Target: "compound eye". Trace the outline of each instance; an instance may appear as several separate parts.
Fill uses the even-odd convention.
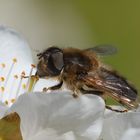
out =
[[[56,68],[56,69],[61,70],[62,70],[64,64],[63,60],[63,56],[62,52],[58,52],[54,54],[52,54],[53,63]]]
[[[47,66],[50,71],[52,74],[52,75],[56,76],[54,75],[59,75],[64,65],[63,57],[63,53],[59,51],[54,53],[53,53],[49,56],[48,61],[48,65]]]

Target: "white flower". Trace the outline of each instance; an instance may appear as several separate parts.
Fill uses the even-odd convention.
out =
[[[133,140],[139,140],[140,136],[140,112],[138,110],[126,112],[127,113],[118,113],[106,110],[104,121],[104,123],[101,136],[99,137],[102,138],[104,140]],[[117,107],[118,109],[122,109],[122,107]]]
[[[46,94],[41,92],[44,87],[49,87],[55,84],[57,81],[40,80],[33,89],[29,88],[30,78],[25,79],[23,75],[30,75],[35,73],[35,69],[33,63],[30,50],[26,42],[21,35],[20,35],[15,31],[11,29],[6,27],[0,26],[0,118],[13,112],[17,112],[21,120],[20,127],[23,139],[26,140],[47,140],[45,139],[52,140],[133,140],[138,140],[140,136],[140,121],[139,117],[140,115],[139,111],[135,112],[133,111],[125,113],[116,113],[108,110],[104,113],[105,109],[105,105],[103,100],[99,97],[95,95],[84,95],[77,98],[73,98],[71,91],[57,91],[51,92]]]
[[[86,96],[82,96],[76,99],[72,97],[70,93],[66,92],[61,92],[63,93],[57,92],[55,91],[48,94],[33,93],[31,94],[25,95],[20,97],[18,101],[12,106],[10,111],[15,111],[20,115],[21,121],[21,131],[24,139],[29,140],[35,140],[39,139],[46,140],[46,139],[53,140],[63,140],[61,139],[68,140],[96,140],[99,136],[101,132],[102,126],[102,118],[104,110],[104,103],[102,99],[97,96],[88,95]]]
[[[17,112],[19,114],[21,121],[21,132],[24,140],[29,140],[43,139],[56,140],[96,140],[99,136],[101,132],[103,123],[102,119],[104,111],[104,101],[100,97],[88,95],[79,97],[80,98],[75,99],[72,97],[71,93],[67,91],[55,92],[47,94],[43,94],[39,92],[27,93],[27,88],[29,81],[23,78],[23,74],[29,75],[33,72],[33,68],[29,66],[33,63],[31,58],[30,51],[27,44],[24,40],[18,33],[13,30],[9,28],[4,27],[0,27],[0,62],[2,66],[0,74],[2,80],[0,84],[1,89],[0,108],[0,115],[1,119],[4,115],[7,115],[13,112]],[[39,84],[34,88],[34,91],[42,91],[43,86],[50,86],[51,82],[47,83],[47,85],[44,85],[47,80],[46,80],[42,84],[40,80]]]
[[[23,76],[25,74],[29,74],[31,68],[30,67],[30,66],[33,62],[31,55],[31,53],[28,45],[21,35],[20,35],[15,31],[13,29],[2,26],[0,26],[0,101],[3,103],[8,105],[9,106],[16,100],[18,96],[25,92],[26,90],[25,86],[27,82],[27,79],[23,79],[22,75]],[[0,114],[1,116],[1,112]]]

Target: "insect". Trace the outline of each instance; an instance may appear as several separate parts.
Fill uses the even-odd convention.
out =
[[[99,55],[107,55],[112,54],[116,52],[115,48],[112,47],[108,45],[100,45],[95,47],[86,49],[66,48],[62,49],[54,46],[47,49],[41,53],[37,54],[39,61],[37,66],[37,70],[36,75],[40,77],[40,78],[47,77],[55,77],[57,76],[59,80],[59,84],[58,84],[47,89],[54,90],[61,88],[64,82],[66,84],[67,88],[73,91],[73,95],[74,97],[78,97],[81,93],[84,94],[94,94],[100,96],[105,100],[107,95],[108,96],[112,98],[124,106],[128,109],[134,109],[138,107],[137,99],[138,93],[136,89],[123,77],[119,75],[116,71],[112,70],[102,63],[99,58]],[[106,108],[119,112],[126,112],[124,111],[120,111],[112,108],[106,105]]]

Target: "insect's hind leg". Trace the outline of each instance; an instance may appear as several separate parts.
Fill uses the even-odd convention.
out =
[[[92,94],[100,96],[104,95],[103,94],[103,92],[102,91],[94,90],[86,90],[82,88],[80,90],[82,94]]]
[[[104,98],[104,93],[100,91],[92,90],[86,90],[82,88],[79,90],[84,94],[92,94],[102,97],[105,101],[106,103],[106,100]],[[104,107],[107,107],[105,108],[115,112],[121,113],[128,112],[128,110],[122,110],[114,109],[111,107],[107,105]]]
[[[61,88],[63,84],[63,81],[59,81],[61,82],[59,83],[58,84],[51,87],[45,88],[47,87],[43,88],[43,92],[47,92],[49,90],[56,90]]]
[[[107,107],[105,108],[115,112],[122,113],[128,112],[127,108],[126,110],[122,110],[114,109],[111,107],[107,105],[104,107]]]

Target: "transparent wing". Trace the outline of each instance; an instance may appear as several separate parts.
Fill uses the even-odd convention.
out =
[[[98,55],[103,56],[112,55],[117,53],[117,48],[111,45],[105,44],[100,44],[102,45],[98,45],[92,48],[85,49],[88,50],[93,51]]]

